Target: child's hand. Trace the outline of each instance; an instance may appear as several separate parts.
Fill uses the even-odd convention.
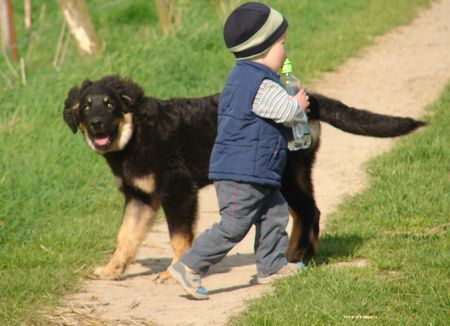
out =
[[[306,92],[303,88],[301,88],[294,97],[296,98],[302,110],[306,112],[309,112],[309,97]]]

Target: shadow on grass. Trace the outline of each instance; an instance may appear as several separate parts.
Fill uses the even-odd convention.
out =
[[[362,246],[365,241],[365,239],[358,235],[352,234],[343,235],[329,234],[324,234],[320,239],[319,245],[319,249],[317,255],[313,259],[316,265],[323,265],[336,260],[344,260],[353,259],[354,253]]]

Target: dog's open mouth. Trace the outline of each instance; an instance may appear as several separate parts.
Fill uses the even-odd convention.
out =
[[[111,145],[112,141],[112,137],[106,134],[97,134],[93,136],[92,135],[92,140],[96,148],[102,150],[106,149]]]
[[[85,130],[84,133],[86,139],[90,147],[94,150],[101,153],[105,153],[111,150],[115,143],[119,132],[115,130],[111,132],[104,130],[99,131]]]

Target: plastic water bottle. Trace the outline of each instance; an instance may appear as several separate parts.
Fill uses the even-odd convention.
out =
[[[288,141],[288,149],[291,151],[297,151],[297,150],[309,148],[311,144],[311,138],[307,115],[305,111],[302,110],[302,114],[297,114],[296,119],[292,128],[292,139]],[[289,95],[294,96],[299,91],[301,87],[301,80],[292,74],[292,64],[289,59],[286,59],[283,65],[280,78],[281,83],[286,90]]]

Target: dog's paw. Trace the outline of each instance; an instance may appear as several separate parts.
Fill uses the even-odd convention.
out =
[[[303,252],[299,250],[289,250],[289,248],[285,255],[288,261],[291,262],[298,262],[300,261],[302,256],[303,256]]]
[[[117,280],[121,277],[123,269],[121,268],[111,268],[110,269],[108,265],[106,266],[100,266],[95,269],[93,274],[97,279],[108,280]]]
[[[170,275],[168,271],[164,271],[164,272],[157,273],[153,278],[153,282],[159,284],[175,284],[176,282],[174,278]]]

